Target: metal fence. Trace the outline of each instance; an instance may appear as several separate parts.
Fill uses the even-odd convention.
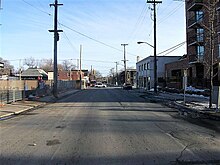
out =
[[[52,94],[53,86],[53,81],[45,81],[41,83],[39,81],[35,80],[0,80],[0,103],[1,105],[17,101],[29,96],[30,94],[35,95],[41,97],[41,96],[50,95]],[[59,80],[58,83],[58,92],[67,91],[65,90],[74,89],[79,89],[79,82],[73,80],[69,81],[65,81]]]
[[[2,105],[8,103],[14,102],[20,100],[22,100],[23,96],[22,94],[22,90],[1,90],[0,93],[0,104]]]

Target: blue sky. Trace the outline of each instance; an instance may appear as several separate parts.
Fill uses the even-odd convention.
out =
[[[58,0],[64,5],[59,7],[59,29],[65,30],[60,36],[60,40],[58,43],[58,63],[66,59],[71,60],[75,65],[79,55],[79,51],[80,43],[83,47],[82,56],[82,69],[90,69],[91,64],[95,70],[99,70],[103,75],[107,75],[110,69],[115,67],[115,62],[120,62],[119,69],[123,69],[123,48],[120,43],[126,43],[130,44],[126,47],[127,55],[127,67],[135,67],[137,56],[144,58],[153,54],[153,49],[149,46],[145,44],[137,45],[137,41],[144,41],[153,44],[153,26],[151,5],[146,3],[146,0]],[[1,30],[0,43],[0,57],[10,61],[17,69],[19,65],[19,59],[22,61],[26,58],[32,57],[39,60],[44,59],[49,59],[53,58],[53,34],[48,32],[49,29],[53,29],[53,19],[54,7],[49,7],[49,4],[54,3],[54,0],[2,0],[2,9],[0,15]],[[157,5],[157,53],[161,52],[186,40],[185,33],[185,18],[184,3],[180,1],[164,0],[162,4]],[[186,53],[185,45],[167,55],[182,55]]]

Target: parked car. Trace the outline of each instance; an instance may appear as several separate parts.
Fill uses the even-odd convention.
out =
[[[126,90],[132,90],[132,85],[130,83],[126,83],[123,85],[123,89]]]
[[[101,83],[102,82],[97,82],[95,86],[97,88],[103,88],[108,87],[106,85]]]

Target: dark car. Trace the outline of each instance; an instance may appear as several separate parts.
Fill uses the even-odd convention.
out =
[[[129,83],[127,83],[123,85],[123,89],[126,90],[132,90],[132,85]]]

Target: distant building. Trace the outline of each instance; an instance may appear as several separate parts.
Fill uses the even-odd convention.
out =
[[[184,55],[181,57],[176,61],[169,63],[165,64],[165,72],[166,86],[170,88],[174,88],[181,89],[183,88],[183,82],[184,70],[188,68],[189,66],[188,59],[188,55]],[[192,80],[187,80],[190,81]]]
[[[150,56],[148,57],[143,59],[137,62],[136,65],[137,75],[136,73],[137,81],[137,87],[140,88],[144,88],[148,90],[154,87],[154,56]],[[172,62],[179,61],[177,60],[181,57],[179,56],[157,56],[157,81],[159,86],[164,86],[165,82],[165,64]]]
[[[0,68],[4,68],[4,63],[2,62],[0,62]]]
[[[67,71],[59,70],[58,73],[58,80],[68,81],[71,80],[80,80],[80,70],[71,70]],[[85,76],[88,76],[88,70],[81,70],[81,74],[82,78],[81,76],[82,80]],[[49,80],[53,80],[53,71],[49,71],[48,74],[48,78]]]
[[[127,77],[127,81],[126,82],[132,84],[134,87],[136,84],[136,69],[126,69],[127,75],[126,73]],[[125,83],[125,71],[121,71],[123,72],[119,73],[118,85],[123,85]]]
[[[43,69],[33,68],[28,68],[28,69],[23,71],[21,74],[21,78],[24,80],[37,80],[39,79],[48,80],[48,75]]]

